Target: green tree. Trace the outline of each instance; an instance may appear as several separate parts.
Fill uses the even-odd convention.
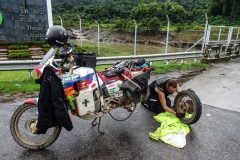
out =
[[[164,3],[158,2],[151,2],[153,3],[145,4],[147,3],[142,3],[137,6],[133,8],[132,12],[132,16],[134,19],[138,19],[140,20],[146,18],[157,17],[163,19],[161,20],[165,20],[166,15],[169,15],[170,19],[175,23],[182,22],[184,22],[187,15],[187,11],[182,6],[175,2],[168,2]]]
[[[115,29],[119,31],[123,31],[127,29],[127,20],[121,19],[119,19],[115,21],[114,24],[114,29]]]
[[[212,0],[211,6],[209,12],[211,15],[215,16],[219,16],[228,17],[234,20],[239,19],[240,15],[240,1],[238,0]]]
[[[205,20],[204,14],[208,12],[209,21],[217,24],[222,23],[227,25],[236,24],[240,25],[240,0],[63,0],[52,0],[52,4],[54,24],[60,24],[59,20],[58,15],[62,16],[64,20],[64,26],[68,26],[70,27],[77,26],[78,19],[76,14],[79,14],[84,21],[84,23],[94,23],[94,20],[98,20],[103,23],[110,23],[115,24],[115,27],[121,30],[124,28],[130,30],[131,30],[128,24],[128,22],[131,23],[132,19],[136,19],[140,26],[142,26],[144,31],[152,30],[148,24],[153,17],[156,17],[160,22],[164,24],[166,20],[166,15],[168,15],[173,25],[179,24],[181,25],[187,23],[193,23],[203,24]],[[125,21],[125,24],[117,24],[116,19],[122,20],[121,23]]]
[[[151,32],[155,32],[159,31],[161,25],[160,20],[156,17],[154,17],[150,19],[148,25],[149,25],[149,29]]]

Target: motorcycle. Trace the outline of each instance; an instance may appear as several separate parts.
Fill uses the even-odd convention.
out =
[[[139,60],[125,61],[116,64],[102,72],[96,70],[96,56],[92,54],[79,54],[72,58],[62,59],[60,63],[54,60],[57,51],[57,47],[62,47],[63,43],[59,42],[61,40],[67,41],[67,39],[62,36],[66,31],[60,27],[56,28],[60,30],[61,36],[54,36],[61,39],[54,41],[54,43],[58,42],[60,43],[61,45],[57,45],[49,50],[40,63],[34,70],[37,74],[37,78],[40,78],[46,66],[50,66],[55,73],[61,80],[64,91],[65,100],[64,102],[73,115],[86,120],[92,120],[92,126],[98,125],[98,131],[101,135],[104,133],[100,130],[101,118],[108,112],[113,119],[121,121],[128,119],[132,114],[136,108],[137,104],[142,103],[146,98],[148,87],[148,82],[151,70],[150,63],[143,60]],[[45,134],[36,134],[38,119],[38,98],[31,98],[24,101],[22,105],[18,107],[12,116],[10,124],[11,133],[15,141],[24,148],[31,150],[37,150],[46,148],[55,142],[61,131],[61,126],[56,126],[48,129]],[[191,124],[195,123],[200,119],[202,108],[200,100],[194,92],[190,90],[179,92],[175,99],[174,104],[176,112],[188,113],[188,116],[181,119],[184,123]],[[129,112],[129,115],[123,119],[117,119],[113,117],[110,111],[117,108],[122,108]]]
[[[50,66],[57,71],[54,73],[61,78],[67,103],[66,105],[73,115],[86,120],[93,120],[92,125],[96,125],[96,120],[99,119],[98,126],[98,131],[102,134],[100,130],[101,117],[107,113],[111,114],[110,111],[116,108],[121,108],[125,109],[130,113],[128,117],[132,114],[136,107],[141,101],[142,93],[146,92],[148,80],[150,77],[150,73],[151,69],[147,67],[142,67],[132,72],[127,66],[131,63],[122,62],[113,68],[100,72],[95,70],[96,62],[96,56],[87,54],[78,55],[75,59],[77,65],[70,68],[69,72],[63,73],[61,74],[60,70],[61,66],[58,69],[54,59],[57,49],[52,47],[40,63],[35,69],[36,74],[40,77],[45,67]],[[38,98],[31,98],[24,101],[22,105],[15,111],[11,119],[11,125],[10,123],[11,132],[16,142],[25,148],[32,150],[45,148],[52,144],[58,137],[61,131],[61,127],[55,127],[48,129],[47,133],[43,135],[34,134],[36,128],[38,117],[38,111],[37,106],[38,102]],[[61,62],[62,66],[66,65]]]

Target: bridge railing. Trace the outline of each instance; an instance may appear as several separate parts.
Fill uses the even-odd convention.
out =
[[[113,64],[124,60],[129,60],[139,58],[143,58],[147,60],[148,61],[156,61],[167,60],[186,59],[197,59],[202,58],[203,54],[201,51],[196,51],[194,52],[182,52],[178,53],[158,54],[150,54],[146,55],[130,56],[125,56],[105,57],[97,57],[97,65]],[[33,70],[35,66],[39,64],[40,62],[40,60],[13,60],[9,61],[0,61],[0,69],[1,71],[18,70]],[[58,61],[60,61],[60,59],[55,59]]]
[[[208,59],[212,59],[227,58],[237,56],[239,56],[240,44],[240,37],[239,39],[240,33],[240,27],[226,26],[216,26],[210,25],[206,23],[207,24],[205,32],[205,40],[203,46],[205,46],[204,51],[205,52],[204,57]],[[212,33],[215,31],[215,34]]]

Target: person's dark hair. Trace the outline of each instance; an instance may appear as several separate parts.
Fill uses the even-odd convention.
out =
[[[178,83],[175,79],[172,79],[168,80],[167,85],[169,86],[173,86],[171,87],[177,88],[177,83]]]

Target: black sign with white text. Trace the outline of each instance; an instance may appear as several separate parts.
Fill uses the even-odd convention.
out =
[[[0,0],[0,42],[9,42],[30,41],[34,41],[43,40],[49,25],[48,24],[48,19],[47,4],[46,0]]]

